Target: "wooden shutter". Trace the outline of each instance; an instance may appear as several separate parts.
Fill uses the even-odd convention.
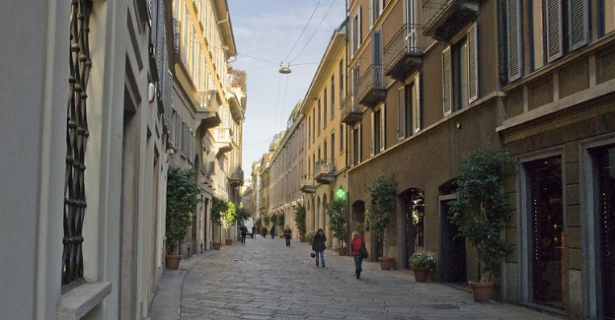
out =
[[[507,57],[508,81],[511,82],[521,77],[522,73],[522,45],[521,38],[522,40],[521,23],[521,0],[508,0],[507,3],[508,16],[507,25],[507,40],[508,44],[507,51]]]
[[[405,88],[403,85],[398,91],[398,138],[399,140],[403,140],[406,136],[405,128],[406,126],[405,97]]]
[[[420,93],[421,93],[420,86],[420,82],[421,78],[419,72],[414,79],[413,94],[412,110],[413,114],[413,133],[419,132],[421,128],[421,103],[420,105],[421,100]]]
[[[357,49],[359,48],[362,42],[362,8],[363,7],[359,6],[358,11],[358,15],[357,36],[358,41],[357,45]]]
[[[375,66],[381,66],[382,64],[382,34],[380,30],[374,30],[372,33],[372,64]]]
[[[478,43],[477,25],[475,22],[469,29],[467,34],[468,52],[468,97],[470,103],[478,99],[478,95],[478,50],[477,41]]]
[[[449,46],[442,52],[442,80],[443,110],[443,114],[447,115],[451,113],[452,99],[452,92],[451,55],[451,51]]]
[[[569,18],[570,30],[569,35],[570,51],[574,50],[587,44],[589,40],[589,6],[587,1],[583,0],[569,0],[568,4],[569,10]]]
[[[371,131],[370,156],[373,156],[375,153],[375,118],[374,116],[375,112],[374,110],[371,114]]]
[[[548,62],[551,62],[563,55],[562,32],[562,21],[561,17],[562,13],[562,6],[560,0],[546,0],[546,23],[547,25],[546,30],[547,46]]]
[[[385,121],[385,106],[387,106],[383,104],[381,108],[380,117],[380,152],[384,151],[385,147],[386,138]]]

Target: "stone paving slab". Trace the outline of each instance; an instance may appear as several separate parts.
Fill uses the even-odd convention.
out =
[[[282,238],[247,238],[246,244],[236,243],[225,245],[218,251],[210,251],[181,262],[179,271],[166,271],[159,286],[150,311],[150,320],[195,319],[259,319],[266,320],[289,319],[397,319],[414,320],[481,319],[524,320],[532,319],[553,320],[562,318],[509,304],[497,302],[475,303],[470,293],[433,282],[416,283],[411,273],[398,271],[382,271],[377,262],[364,262],[360,280],[355,279],[353,257],[340,256],[333,250],[325,250],[326,267],[315,267],[315,259],[308,257],[311,250],[309,244],[294,242],[287,248]]]

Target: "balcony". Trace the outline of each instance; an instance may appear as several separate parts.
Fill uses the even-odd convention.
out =
[[[305,175],[301,177],[300,182],[300,190],[304,193],[315,193],[316,189],[316,188],[313,177],[310,175]]]
[[[219,104],[217,92],[214,90],[205,90],[203,91],[197,91],[196,95],[195,110],[195,120],[200,121],[199,130],[203,135],[207,129],[216,127],[216,126],[220,125],[221,121],[219,114]]]
[[[243,185],[244,179],[244,172],[241,167],[237,167],[228,177],[229,183],[233,186],[238,186]]]
[[[334,182],[336,178],[335,173],[335,168],[332,162],[321,161],[316,163],[314,168],[315,178],[318,183],[327,184]]]
[[[384,77],[382,65],[370,65],[359,80],[357,93],[358,92],[359,103],[372,108],[376,106],[378,102],[383,101],[386,96],[386,89],[384,83]]]
[[[423,31],[423,35],[432,37],[438,40],[444,41],[449,40],[464,27],[470,23],[478,14],[481,0],[423,0],[422,5],[426,23]]]
[[[384,74],[396,80],[401,81],[405,80],[411,73],[415,71],[421,66],[424,47],[422,44],[422,38],[418,32],[421,26],[404,24],[397,32],[389,43],[385,46],[383,54],[384,64]]]
[[[215,127],[214,130],[214,136],[216,148],[218,149],[218,153],[225,153],[230,151],[233,149],[232,145],[231,132],[230,128],[226,127]]]
[[[356,102],[355,98],[353,94],[349,94],[345,96],[341,103],[341,116],[342,122],[348,125],[352,125],[360,121],[362,117],[361,107]]]

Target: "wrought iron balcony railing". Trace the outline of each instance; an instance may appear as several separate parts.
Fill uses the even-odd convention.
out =
[[[335,168],[333,162],[325,161],[315,163],[314,170],[315,180],[319,183],[328,184],[335,181],[336,177],[335,176]]]
[[[360,77],[358,87],[358,93],[359,103],[372,108],[376,106],[378,102],[382,101],[386,96],[386,91],[385,89],[383,67],[382,65],[375,65],[373,64],[368,66],[368,67],[364,74]]]
[[[434,38],[438,40],[449,40],[455,34],[474,19],[479,12],[480,0],[422,0],[422,11],[426,22],[423,30],[423,34]]]
[[[302,192],[307,193],[315,193],[316,189],[316,186],[312,175],[305,175],[300,178],[300,188]]]
[[[345,96],[341,103],[341,118],[343,122],[349,125],[352,125],[356,123],[361,119],[362,115],[361,108],[355,99],[355,97],[353,94],[349,94]]]
[[[404,24],[393,37],[385,46],[383,55],[384,65],[384,74],[391,77],[396,80],[403,81],[411,73],[419,68],[422,63],[422,56],[425,49],[423,42],[423,36],[419,33],[421,26],[414,24],[412,25]]]
[[[244,172],[241,167],[237,167],[229,176],[228,178],[231,185],[242,185],[244,181]]]

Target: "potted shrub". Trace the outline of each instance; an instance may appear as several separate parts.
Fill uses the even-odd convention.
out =
[[[212,201],[211,214],[211,219],[214,225],[219,227],[222,225],[222,221],[223,213],[228,210],[228,206],[226,201],[213,195]],[[212,245],[214,250],[219,250],[221,246],[221,235],[219,232],[219,239],[214,239]]]
[[[512,250],[502,237],[500,231],[511,218],[512,214],[509,208],[508,197],[503,188],[503,178],[505,171],[512,163],[507,153],[503,150],[489,147],[478,151],[463,160],[460,166],[460,176],[456,181],[456,197],[450,204],[451,215],[450,220],[458,228],[460,236],[465,237],[477,250],[479,263],[482,271],[480,283],[470,281],[470,286],[475,290],[478,286],[489,291],[486,295],[475,295],[475,301],[485,301],[493,297],[494,287],[494,277],[500,274],[501,265],[506,257]]]
[[[421,252],[417,252],[412,254],[408,261],[409,265],[412,267],[415,277],[415,282],[424,282],[427,280],[429,273],[435,271],[436,264],[435,257],[432,255]]]
[[[344,245],[347,238],[346,223],[346,218],[344,210],[345,209],[346,201],[343,199],[332,197],[333,200],[327,204],[327,213],[329,216],[329,226],[333,232],[333,236],[342,243],[341,247],[337,248],[339,255],[346,255],[346,246]]]
[[[372,185],[368,186],[369,196],[368,208],[366,218],[366,225],[368,229],[372,230],[377,238],[383,240],[383,256],[378,258],[380,262],[382,270],[389,270],[394,261],[393,257],[388,257],[388,249],[390,241],[389,236],[390,235],[389,228],[393,215],[394,217],[397,201],[397,184],[392,173],[386,173],[376,176]]]
[[[225,227],[226,233],[226,245],[232,245],[233,240],[231,236],[230,229],[231,226],[235,223],[236,219],[237,208],[235,204],[231,201],[227,201],[227,209],[224,213],[223,219]]]
[[[299,238],[300,242],[305,242],[306,240],[306,211],[305,207],[301,204],[299,204],[295,209],[295,223],[299,233]]]
[[[307,233],[305,237],[305,240],[309,243],[310,247],[313,243],[313,240],[316,232],[314,231],[310,231],[312,232]]]
[[[181,255],[177,255],[177,249],[181,240],[185,237],[188,228],[191,224],[191,213],[196,211],[196,206],[202,199],[202,192],[197,183],[194,174],[191,170],[183,170],[175,166],[170,166],[167,175],[167,192],[166,215],[166,239],[167,248],[166,265],[168,269],[176,270],[179,266]]]

